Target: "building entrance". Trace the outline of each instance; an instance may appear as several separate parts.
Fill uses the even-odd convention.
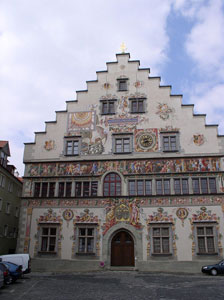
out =
[[[111,266],[134,266],[134,243],[133,239],[129,233],[125,231],[119,231],[113,238],[111,244]]]

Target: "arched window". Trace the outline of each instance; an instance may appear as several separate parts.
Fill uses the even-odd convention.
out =
[[[103,190],[103,195],[106,196],[120,196],[121,194],[121,180],[120,176],[115,173],[110,173],[105,177],[104,181]]]

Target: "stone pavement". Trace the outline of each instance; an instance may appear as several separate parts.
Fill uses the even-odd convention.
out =
[[[32,273],[14,284],[6,287],[0,290],[0,299],[3,300],[30,300],[28,299],[37,300],[71,300],[88,300],[101,299],[105,300],[142,299],[158,299],[162,300],[169,299],[181,299],[185,300],[194,299],[224,299],[224,293],[223,289],[224,281],[224,277],[220,276],[214,277],[207,275],[156,274],[150,273],[109,271],[105,271],[92,273],[58,274],[43,273]]]

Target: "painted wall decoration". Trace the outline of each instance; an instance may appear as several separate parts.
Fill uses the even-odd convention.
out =
[[[103,89],[108,90],[112,88],[111,84],[107,82],[103,84],[102,87]]]
[[[116,203],[112,201],[107,205],[105,209],[106,213],[106,221],[103,225],[102,227],[103,231],[103,235],[105,235],[109,229],[113,226],[118,223],[123,222],[130,224],[138,229],[142,227],[139,221],[140,216],[139,207],[139,203],[136,201],[129,201],[125,199],[122,199],[117,202]]]
[[[176,212],[177,217],[181,220],[182,224],[183,228],[184,226],[184,220],[187,218],[188,214],[188,209],[184,208],[178,208]]]
[[[78,112],[68,113],[68,126],[67,130],[68,132],[84,130],[94,130],[95,128],[95,112],[93,111],[85,111],[83,112]]]
[[[145,129],[147,130],[141,129],[136,129],[134,133],[134,139],[135,151],[138,152],[146,152],[157,151],[158,149],[158,130],[156,129]]]
[[[49,141],[45,141],[44,148],[45,150],[49,151],[54,149],[55,145],[55,141],[53,140],[47,140]]]
[[[167,120],[170,116],[170,114],[174,112],[174,109],[170,108],[166,103],[159,103],[157,107],[158,111],[157,109],[156,115],[157,113],[162,120]]]
[[[213,221],[217,222],[218,220],[218,218],[216,214],[214,213],[212,214],[211,210],[207,210],[207,208],[205,207],[201,207],[199,212],[198,210],[196,213],[197,214],[192,214],[191,222],[206,221]]]
[[[90,209],[84,209],[84,212],[81,213],[80,216],[76,216],[73,222],[74,224],[79,223],[98,223],[99,221],[98,216],[93,216],[95,215],[88,210]]]
[[[63,214],[63,218],[67,221],[69,221],[73,219],[74,215],[73,211],[71,209],[68,209],[64,210]]]
[[[142,81],[137,80],[133,85],[137,88],[139,88],[143,86],[144,84],[144,82]]]
[[[174,223],[174,219],[172,215],[169,215],[166,211],[165,213],[164,209],[160,207],[160,208],[157,209],[157,212],[154,212],[153,215],[149,215],[147,220],[147,224],[153,223],[156,222],[165,222]]]
[[[62,221],[61,216],[57,216],[56,212],[52,211],[54,210],[50,208],[46,213],[43,214],[45,215],[40,216],[37,221],[39,223],[61,223]]]
[[[32,214],[33,209],[29,207],[27,209],[27,214],[26,227],[26,231],[24,245],[24,253],[29,253],[30,237],[30,230],[31,226]]]
[[[203,134],[195,134],[197,135],[193,135],[193,141],[196,146],[200,146],[204,144],[205,142],[205,138]]]
[[[102,161],[94,162],[69,162],[63,163],[31,164],[27,165],[27,172],[28,176],[32,177],[41,176],[65,176],[69,175],[74,176],[74,175],[79,176],[92,174],[93,175],[101,175],[108,171],[117,171],[123,173],[124,175],[133,174],[165,173],[169,173],[196,172],[205,172],[220,171],[220,158],[214,158],[204,157],[206,158],[182,159],[171,159],[155,160],[151,159],[145,160]]]

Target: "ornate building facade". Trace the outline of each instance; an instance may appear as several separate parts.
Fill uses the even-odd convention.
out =
[[[205,125],[205,114],[194,115],[193,105],[182,105],[182,95],[171,95],[171,86],[160,86],[160,77],[149,77],[149,69],[140,69],[140,61],[131,61],[128,53],[116,54],[117,61],[107,63],[107,70],[97,72],[97,80],[87,82],[87,90],[77,91],[77,100],[67,102],[66,111],[56,111],[56,121],[46,122],[46,130],[42,132],[35,132],[35,143],[26,143],[24,155],[25,169],[18,252],[28,252],[40,264],[47,259],[56,265],[62,261],[69,261],[70,268],[91,270],[100,268],[127,267],[143,270],[151,270],[168,269],[178,265],[192,266],[205,260],[218,259],[223,256],[224,210],[224,184],[223,171],[224,137],[218,135],[217,125]]]

